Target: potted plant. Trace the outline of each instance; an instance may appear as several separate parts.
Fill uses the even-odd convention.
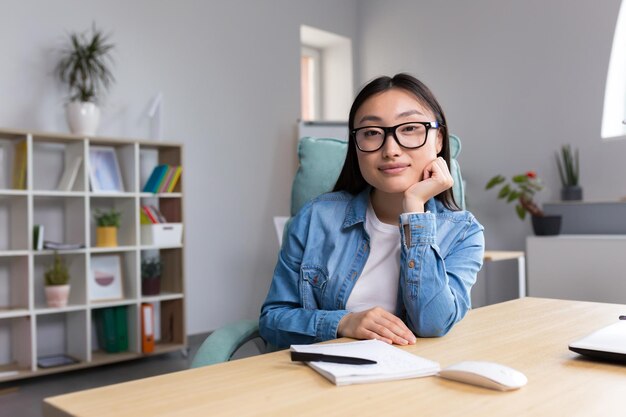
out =
[[[515,207],[518,217],[524,221],[527,211],[531,216],[534,233],[537,235],[558,235],[560,231],[561,221],[561,216],[546,216],[539,206],[534,201],[534,197],[535,193],[543,189],[543,184],[534,171],[529,171],[523,174],[514,175],[509,182],[503,175],[497,175],[490,179],[486,186],[487,190],[504,183],[498,194],[498,199],[504,199],[508,204],[514,201],[518,202]]]
[[[582,200],[582,189],[579,185],[579,158],[577,148],[573,153],[570,145],[563,145],[561,148],[561,152],[556,152],[556,160],[562,185],[561,196],[561,200],[571,201]]]
[[[61,82],[67,85],[69,92],[69,102],[66,108],[67,120],[72,133],[90,136],[95,134],[99,124],[100,112],[97,103],[102,93],[115,81],[110,69],[112,61],[110,53],[114,45],[108,42],[108,38],[93,25],[90,36],[86,33],[69,33],[69,44],[61,52],[61,57],[55,71]]]
[[[114,209],[111,209],[107,211],[103,211],[96,209],[94,216],[97,224],[96,233],[96,247],[114,247],[118,246],[117,239],[117,231],[120,226],[121,216],[121,212]]]
[[[155,258],[147,258],[142,260],[141,268],[142,286],[142,295],[158,295],[160,292],[160,288],[162,264],[159,258],[153,257]]]
[[[54,262],[44,274],[45,282],[45,292],[48,307],[65,307],[69,298],[70,286],[68,283],[70,277],[66,266],[61,257],[54,251]]]

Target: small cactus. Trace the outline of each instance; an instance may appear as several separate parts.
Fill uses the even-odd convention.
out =
[[[55,252],[54,255],[54,262],[45,273],[45,283],[47,286],[58,285],[66,285],[68,282],[70,277],[66,266],[61,257]]]

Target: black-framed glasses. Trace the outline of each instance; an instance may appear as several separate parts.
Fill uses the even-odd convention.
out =
[[[412,149],[416,149],[422,147],[426,142],[429,130],[442,127],[443,125],[436,121],[431,122],[408,122],[389,127],[375,126],[367,126],[358,128],[351,131],[352,136],[358,149],[364,152],[375,152],[382,148],[390,133],[396,142],[403,148]]]

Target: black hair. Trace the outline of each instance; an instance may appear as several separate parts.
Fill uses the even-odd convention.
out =
[[[393,88],[398,88],[410,92],[424,105],[430,109],[441,126],[438,131],[442,136],[442,147],[438,155],[443,158],[450,167],[450,156],[449,135],[445,115],[440,105],[429,88],[416,78],[408,74],[400,73],[392,77],[382,76],[371,81],[357,95],[352,105],[349,115],[349,133],[348,148],[344,164],[333,191],[346,191],[352,194],[357,194],[365,189],[369,185],[362,175],[358,164],[357,151],[352,133],[354,126],[354,121],[356,113],[366,100],[375,95]],[[434,197],[443,203],[445,207],[451,210],[461,210],[454,199],[451,189],[447,189]]]

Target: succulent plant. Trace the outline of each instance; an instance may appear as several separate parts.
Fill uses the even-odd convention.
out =
[[[96,208],[94,215],[98,227],[114,227],[119,228],[121,219],[121,212],[114,209],[107,211],[102,211]]]
[[[57,252],[54,252],[54,262],[48,269],[45,273],[45,283],[47,286],[62,285],[66,285],[68,282],[70,277],[66,266],[62,258],[58,254]]]

